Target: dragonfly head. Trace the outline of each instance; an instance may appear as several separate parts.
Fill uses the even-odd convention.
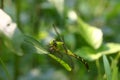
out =
[[[49,44],[51,46],[57,46],[56,40],[51,40]]]
[[[60,41],[52,40],[49,44],[49,51],[52,52],[56,51],[60,49],[64,43]]]
[[[54,53],[57,49],[57,45],[56,40],[51,40],[49,44],[49,49],[50,53]]]
[[[60,41],[59,41],[54,40],[50,41],[49,45],[52,45],[58,47],[56,46],[60,46],[64,44],[64,42]]]

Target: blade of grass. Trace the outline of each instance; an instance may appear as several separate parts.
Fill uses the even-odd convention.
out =
[[[4,0],[1,0],[0,3],[1,1],[0,8],[3,9],[4,7]]]
[[[96,64],[98,72],[98,80],[103,80],[102,77],[102,73],[101,75],[102,72],[101,71],[100,62],[98,58],[96,61]]]
[[[104,55],[103,56],[103,60],[105,72],[107,79],[108,80],[112,80],[111,70],[110,67],[107,57]]]
[[[0,61],[2,65],[3,69],[5,72],[7,76],[8,80],[12,80],[11,79],[10,75],[2,59],[1,58],[0,56]]]
[[[111,59],[112,61],[111,67],[112,69],[112,80],[118,80],[118,76],[119,72],[117,64],[118,64],[120,56],[120,51],[117,56],[116,55],[115,59]]]

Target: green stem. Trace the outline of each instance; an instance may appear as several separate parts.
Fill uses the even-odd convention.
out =
[[[1,0],[1,2],[0,6],[1,4],[0,8],[3,9],[4,7],[4,0]]]
[[[22,31],[21,23],[20,22],[20,18],[21,6],[21,0],[16,0],[16,17],[17,23],[17,27]]]
[[[98,80],[102,80],[101,70],[99,60],[96,60],[96,64],[98,72]]]
[[[5,72],[7,76],[8,80],[12,80],[11,79],[10,75],[2,59],[1,58],[0,56],[0,61]]]
[[[37,36],[39,32],[39,21],[40,9],[38,6],[39,5],[37,1],[34,3],[35,8],[34,6],[33,11],[34,9],[33,16],[33,21],[32,19],[33,23],[32,25],[33,31],[32,30],[33,34],[33,35]]]
[[[15,55],[14,58],[15,56],[14,61],[15,61],[14,64],[14,80],[18,80],[19,72],[19,63],[20,59],[19,61],[19,56]]]
[[[21,8],[21,0],[15,0],[16,8],[16,13],[17,27],[22,31],[23,31],[22,28],[20,20],[20,16]],[[15,58],[14,66],[14,80],[18,80],[19,72],[19,66],[20,62],[19,64],[20,60],[20,57],[17,55],[15,55],[15,56],[14,60]]]

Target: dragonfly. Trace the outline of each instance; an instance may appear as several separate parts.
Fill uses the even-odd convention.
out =
[[[68,49],[66,45],[63,37],[59,34],[55,25],[53,25],[53,27],[55,31],[55,32],[57,35],[59,39],[60,40],[54,39],[56,40],[52,40],[50,41],[48,46],[50,47],[46,48],[45,49],[42,45],[41,47],[41,43],[35,39],[31,37],[26,35],[24,36],[24,40],[22,44],[21,43],[21,47],[24,53],[34,53],[41,54],[45,54],[49,56],[53,59],[57,61],[59,63],[65,68],[67,69],[65,70],[72,71],[74,68],[74,66],[72,62],[73,62],[71,57],[73,57],[82,62],[85,66],[88,71],[89,71],[89,67],[87,61],[85,60],[81,57],[75,54],[70,50]]]
[[[79,56],[75,54],[70,50],[68,49],[66,45],[63,37],[59,34],[57,29],[55,25],[53,23],[53,26],[54,30],[57,35],[59,39],[59,42],[58,40],[54,40],[50,41],[49,45],[49,49],[47,50],[51,53],[50,54],[56,55],[59,57],[64,57],[66,54],[67,56],[68,57],[70,61],[69,62],[72,62],[71,56],[72,57],[73,57],[82,62],[85,66],[88,72],[89,70],[89,66],[86,60]],[[72,63],[70,63],[70,64],[70,65],[73,69],[74,67]],[[58,55],[59,55],[60,56],[58,56]]]

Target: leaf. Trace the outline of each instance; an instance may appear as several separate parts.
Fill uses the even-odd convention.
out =
[[[101,30],[93,26],[91,26],[84,22],[79,18],[78,21],[79,27],[78,25],[79,29],[79,32],[80,34],[85,40],[89,45],[95,49],[97,49],[101,46],[103,39],[103,34]]]
[[[99,49],[99,52],[103,54],[110,54],[115,53],[120,51],[120,44],[118,43],[108,43],[104,45],[103,44],[102,48]]]
[[[105,75],[106,73],[107,80],[112,80],[111,70],[110,67],[107,57],[104,55],[103,56],[103,60],[105,71]]]
[[[94,60],[98,59],[104,54],[112,54],[117,52],[120,51],[120,44],[116,43],[107,43],[103,45],[98,49],[96,50],[90,47],[85,46],[77,50],[76,50],[75,54],[76,54],[86,59],[90,60]]]
[[[24,41],[21,46],[21,47],[24,53],[31,53],[44,54],[48,54],[49,52],[41,47],[40,43],[38,41],[31,37],[27,36],[24,37]]]
[[[89,47],[85,46],[75,51],[75,55],[76,54],[81,57],[88,60],[95,60],[99,58],[101,56],[97,54],[94,49],[93,49]]]

